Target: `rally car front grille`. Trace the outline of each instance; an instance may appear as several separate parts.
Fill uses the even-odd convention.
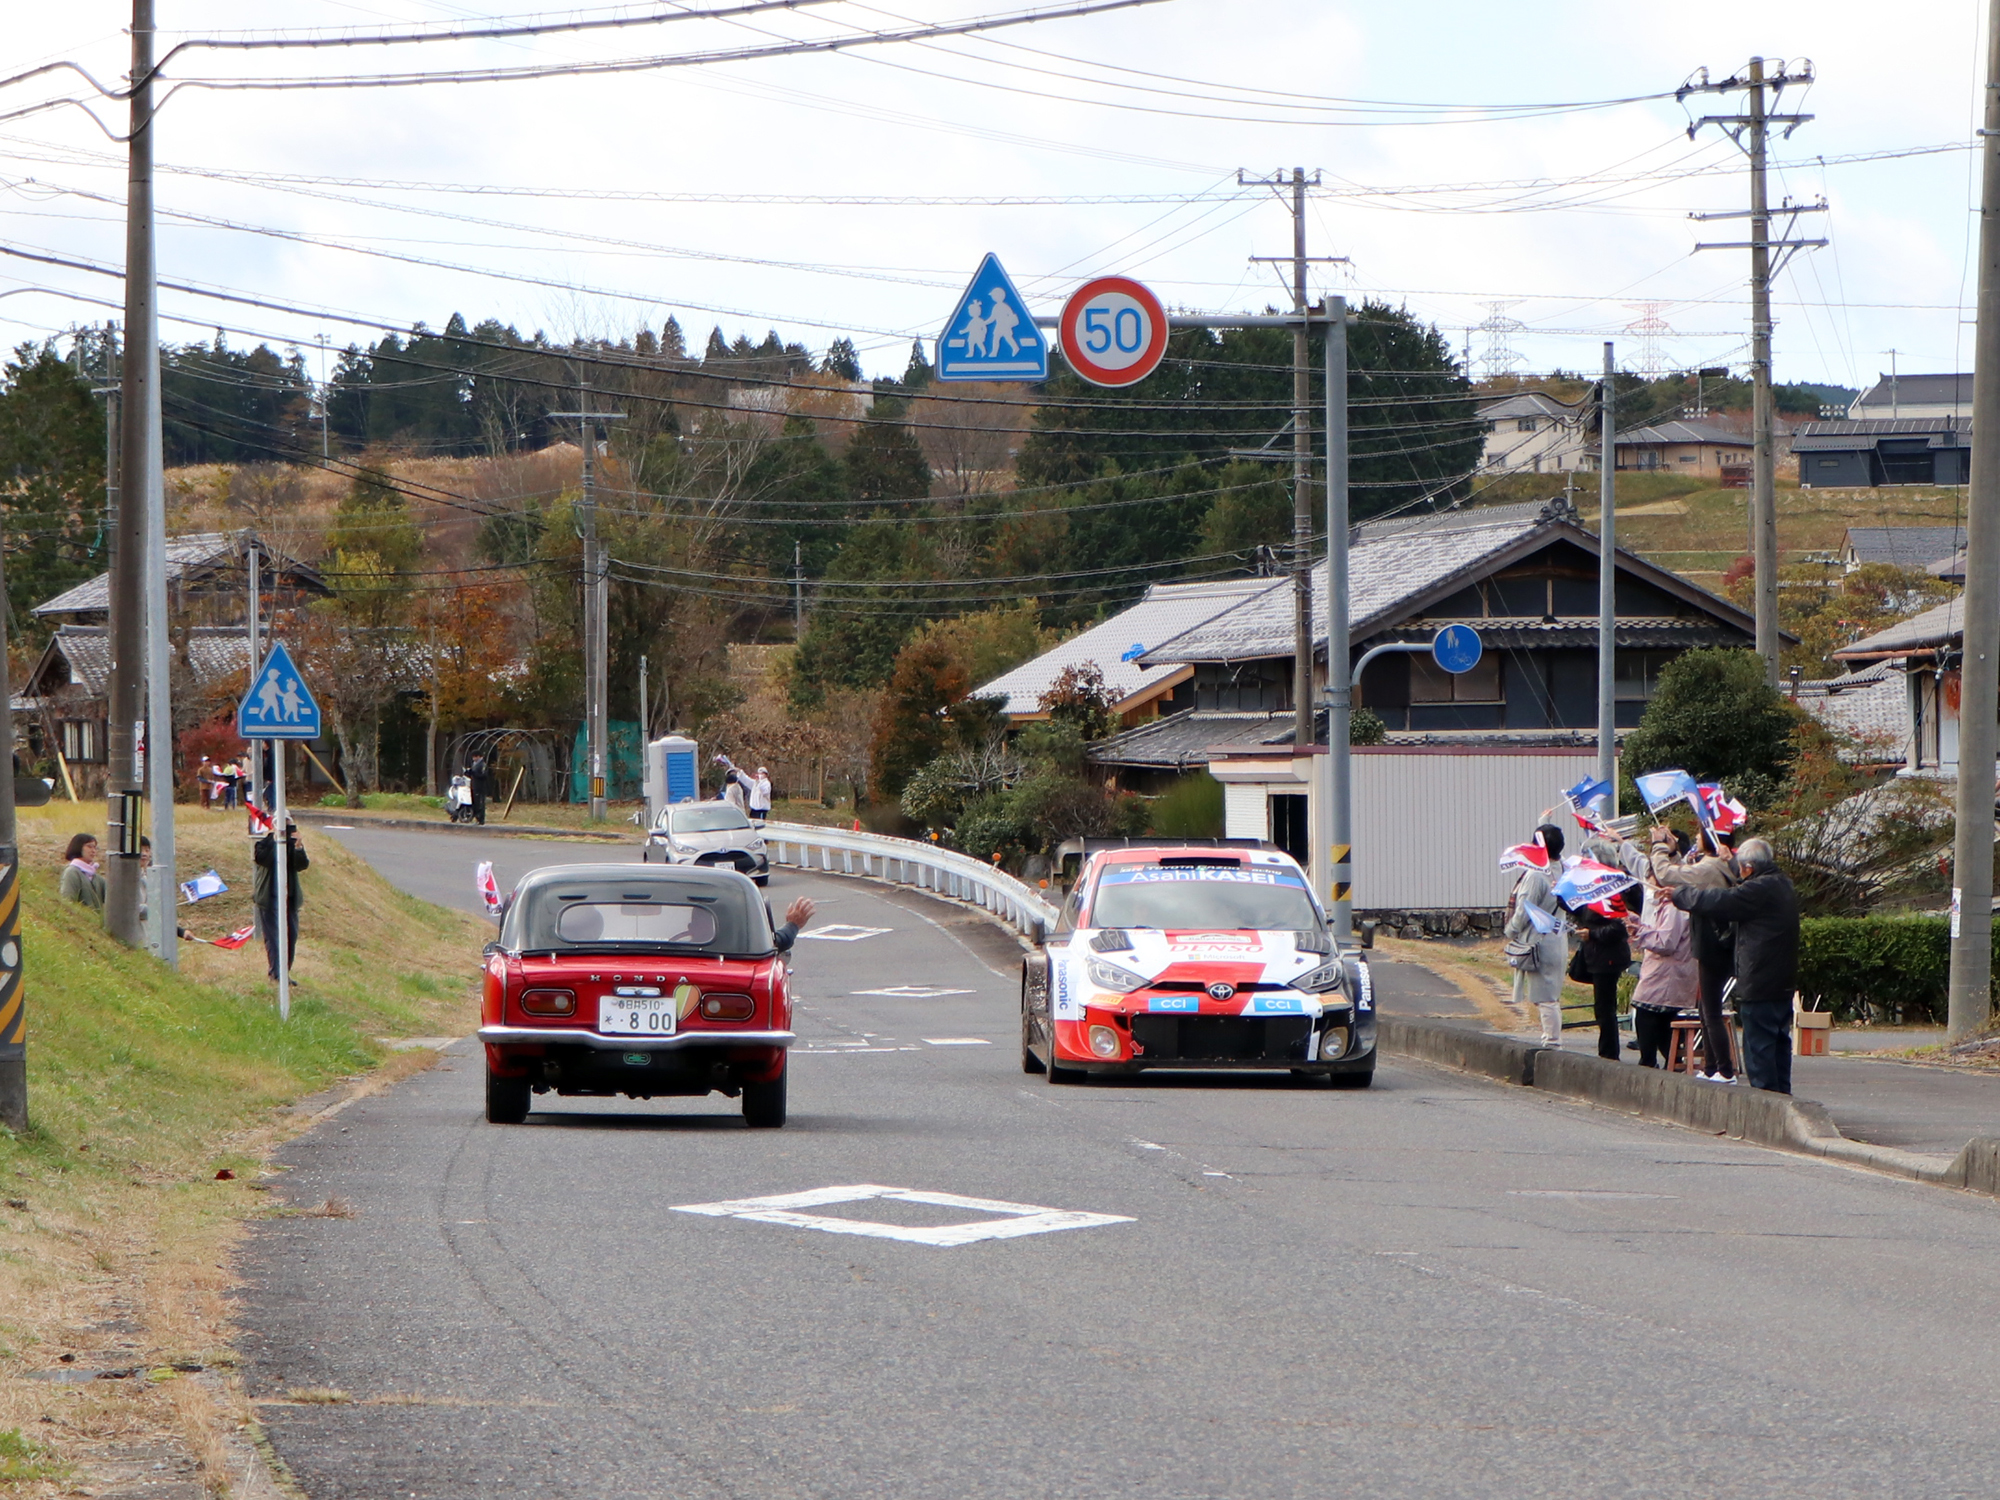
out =
[[[1131,1036],[1143,1049],[1140,1061],[1286,1062],[1307,1060],[1313,1021],[1308,1017],[1188,1016],[1167,1014],[1146,1014],[1131,1017]]]

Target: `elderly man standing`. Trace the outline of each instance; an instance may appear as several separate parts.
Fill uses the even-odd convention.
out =
[[[1699,978],[1697,1004],[1702,1019],[1706,1076],[1715,1081],[1736,1082],[1734,1051],[1722,1001],[1724,987],[1734,968],[1733,936],[1727,920],[1702,918],[1691,923],[1691,946]],[[1739,872],[1726,846],[1713,856],[1690,856],[1685,836],[1663,827],[1656,829],[1651,871],[1656,883],[1665,888],[1727,889],[1739,883]]]
[[[1797,974],[1800,925],[1799,903],[1792,881],[1777,867],[1771,846],[1763,839],[1747,839],[1734,857],[1742,881],[1731,888],[1678,887],[1673,893],[1674,904],[1683,910],[1736,926],[1734,965],[1735,993],[1744,1029],[1744,1062],[1751,1086],[1788,1095],[1791,1091],[1791,1013]]]

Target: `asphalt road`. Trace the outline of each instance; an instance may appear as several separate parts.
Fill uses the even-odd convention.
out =
[[[1655,1126],[1413,1065],[1386,1064],[1363,1094],[1236,1076],[1059,1088],[1019,1072],[1007,940],[921,898],[855,882],[778,875],[771,896],[823,895],[822,921],[877,932],[800,944],[801,1019],[786,1130],[748,1132],[731,1101],[549,1101],[518,1128],[483,1124],[479,1055],[460,1044],[437,1069],[351,1107],[286,1150],[281,1195],[302,1208],[339,1198],[351,1217],[275,1217],[252,1236],[242,1308],[249,1385],[278,1450],[313,1500],[413,1497],[1179,1497],[1748,1495],[1985,1496],[2000,1458],[2000,1385],[1990,1318],[2000,1286],[2000,1204]],[[502,872],[573,855],[570,848],[374,830],[350,841],[410,888],[471,903],[471,862],[491,856]],[[858,1184],[1006,1202],[1004,1210],[879,1197],[790,1208],[773,1221],[684,1208]],[[942,1246],[889,1236],[948,1224],[1006,1225],[1043,1231]],[[1028,1220],[1024,1207],[1104,1218]]]

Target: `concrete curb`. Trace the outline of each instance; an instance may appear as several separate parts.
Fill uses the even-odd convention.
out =
[[[2000,1138],[1974,1138],[1952,1160],[1846,1139],[1821,1103],[1747,1088],[1713,1084],[1657,1069],[1648,1069],[1440,1022],[1382,1016],[1378,1021],[1378,1043],[1384,1050],[1634,1115],[1765,1146],[1817,1156],[1907,1179],[2000,1197]]]
[[[287,816],[302,823],[337,823],[347,816],[355,820],[343,825],[358,830],[370,828],[410,829],[491,837],[532,836],[637,843],[637,832],[630,834],[606,830],[592,830],[530,825],[488,825],[441,822],[417,818],[378,817],[354,814],[346,809],[288,809]]]

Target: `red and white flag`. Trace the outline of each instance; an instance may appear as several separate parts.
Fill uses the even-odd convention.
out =
[[[1548,869],[1550,862],[1549,852],[1543,842],[1542,835],[1538,832],[1530,841],[1504,849],[1499,859],[1499,869]]]
[[[491,862],[481,862],[476,866],[475,883],[488,916],[497,921],[504,914],[504,906],[496,881]]]
[[[221,938],[215,939],[195,939],[226,950],[239,949],[249,942],[255,934],[255,925],[243,927]]]

